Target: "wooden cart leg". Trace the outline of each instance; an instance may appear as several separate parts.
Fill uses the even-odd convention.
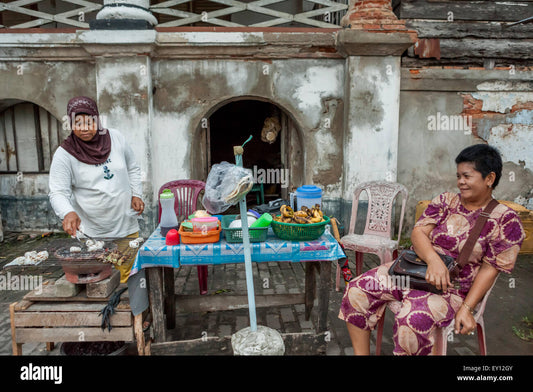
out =
[[[16,340],[16,331],[14,319],[16,302],[11,304],[10,304],[9,308],[10,314],[11,331],[12,337],[12,347],[13,355],[17,355],[18,356],[22,355],[22,343],[17,343]]]
[[[163,272],[164,288],[164,310],[166,317],[166,325],[167,329],[174,329],[175,327],[176,311],[175,307],[174,272],[174,268],[162,267]]]
[[[151,267],[146,269],[146,273],[148,274],[150,307],[152,316],[152,324],[155,342],[166,342],[166,332],[163,309],[163,276],[162,268],[158,267]]]
[[[133,321],[134,329],[134,333],[136,341],[138,353],[139,356],[142,356],[146,354],[145,351],[145,342],[143,328],[143,313],[141,313],[134,316],[134,323]]]
[[[331,281],[331,268],[332,262],[326,261],[318,263],[317,267],[320,270],[318,288],[318,312],[317,333],[325,332],[327,329],[327,318],[329,305],[329,301]]]
[[[305,319],[309,320],[313,306],[316,292],[315,269],[316,267],[314,262],[305,262]]]
[[[52,351],[54,348],[54,342],[47,342],[46,345],[46,350],[48,351]]]

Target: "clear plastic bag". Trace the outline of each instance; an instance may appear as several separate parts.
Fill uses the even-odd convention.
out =
[[[225,211],[231,206],[235,204],[246,194],[250,191],[253,185],[253,176],[252,171],[224,161],[213,165],[210,171],[206,182],[205,191],[202,203],[208,212],[212,214],[219,214]]]

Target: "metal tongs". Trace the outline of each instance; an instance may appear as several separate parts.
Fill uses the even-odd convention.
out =
[[[80,236],[83,238],[87,238],[93,241],[93,243],[96,243],[96,240],[85,233],[79,228],[78,228],[76,232],[76,236],[70,236],[73,238],[77,240],[82,246],[83,249],[83,247],[87,248],[87,247],[86,243],[85,243],[80,240]]]

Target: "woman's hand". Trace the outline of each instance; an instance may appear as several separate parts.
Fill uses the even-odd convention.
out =
[[[72,211],[68,213],[67,213],[64,218],[62,223],[64,231],[70,235],[72,236],[76,236],[76,233],[81,223],[81,219],[79,217],[76,212]]]
[[[425,261],[428,266],[425,278],[427,282],[433,285],[438,289],[446,292],[448,288],[453,286],[450,280],[449,272],[441,258],[434,249],[431,241],[429,237],[431,232],[435,226],[434,224],[415,227],[412,231],[411,238],[414,250],[421,259]]]
[[[432,262],[428,263],[428,267],[426,273],[426,281],[434,286],[439,290],[441,290],[445,293],[450,288],[454,285],[451,283],[449,271],[445,265],[440,258]]]
[[[142,214],[142,213],[144,210],[144,202],[139,197],[133,196],[131,202],[131,208],[137,212],[138,212],[138,215]]]
[[[473,333],[476,327],[476,322],[473,316],[470,312],[465,306],[461,306],[461,307],[458,311],[455,316],[455,328],[454,328],[456,335],[457,333],[464,334],[469,334]]]

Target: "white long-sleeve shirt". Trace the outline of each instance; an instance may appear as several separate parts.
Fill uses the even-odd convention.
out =
[[[62,220],[68,212],[76,211],[81,220],[81,224],[85,233],[92,237],[124,237],[139,230],[136,213],[131,207],[131,200],[132,196],[142,197],[140,168],[136,162],[133,151],[128,145],[123,135],[117,130],[109,129],[111,140],[111,151],[107,160],[101,164],[88,164],[81,162],[61,147],[56,150],[51,165],[49,175],[49,196],[52,207],[58,217]]]

